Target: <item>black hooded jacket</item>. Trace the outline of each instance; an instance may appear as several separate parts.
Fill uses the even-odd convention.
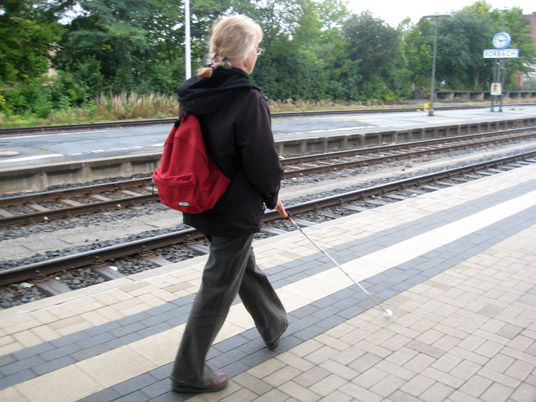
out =
[[[220,67],[215,70],[211,78],[203,79],[195,76],[184,82],[177,90],[181,110],[196,114],[201,124],[206,150],[224,174],[231,179],[227,192],[212,209],[199,214],[183,213],[184,223],[194,227],[206,235],[238,237],[260,231],[264,211],[263,202],[270,210],[275,207],[283,171],[277,154],[271,129],[271,118],[266,99],[259,89],[252,85],[247,74],[238,68],[225,69]]]

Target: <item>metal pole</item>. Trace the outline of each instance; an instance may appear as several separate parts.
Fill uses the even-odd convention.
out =
[[[435,13],[437,14],[426,15],[421,18],[430,18],[435,20],[434,40],[433,51],[433,55],[432,78],[431,86],[430,103],[430,108],[428,113],[429,117],[434,115],[434,111],[433,106],[435,95],[435,76],[436,62],[437,46],[438,18],[441,17],[451,17],[451,13]]]
[[[500,103],[499,112],[502,112],[504,87],[504,80],[505,68],[506,60],[501,60],[501,76],[500,74],[501,80],[501,88]]]
[[[437,29],[438,22],[436,17],[435,19],[435,26],[434,41],[433,58],[432,75],[431,88],[430,103],[430,107],[428,115],[433,116],[434,115],[434,111],[433,106],[435,96],[434,92],[435,88],[435,75],[436,63],[437,41]]]
[[[188,80],[191,76],[191,54],[190,41],[191,43],[190,34],[190,9],[189,0],[185,0],[185,75]]]
[[[504,77],[506,60],[501,60],[500,62],[499,73],[501,85],[501,90],[500,101],[499,112],[502,112],[503,99],[504,87]],[[505,9],[498,10],[503,13],[502,16],[502,32],[506,31],[505,30],[505,15],[504,13],[509,11],[511,10],[507,8],[503,8]]]

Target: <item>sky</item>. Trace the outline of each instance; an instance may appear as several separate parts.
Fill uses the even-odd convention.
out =
[[[348,8],[353,12],[357,14],[368,9],[372,13],[374,17],[382,19],[395,28],[405,17],[410,17],[413,23],[417,23],[422,16],[431,14],[457,11],[466,6],[473,4],[477,0],[449,0],[447,1],[427,0],[348,0]],[[487,3],[491,5],[492,9],[500,9],[518,7],[522,9],[524,14],[531,14],[536,11],[536,1],[532,0],[488,0]]]

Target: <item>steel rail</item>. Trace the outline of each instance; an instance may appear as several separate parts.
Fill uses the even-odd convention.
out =
[[[96,202],[96,203],[67,207],[59,209],[52,209],[48,211],[37,212],[26,214],[0,218],[0,226],[5,226],[38,222],[44,220],[72,217],[78,215],[106,210],[109,210],[113,207],[121,208],[124,206],[129,206],[141,203],[152,202],[160,200],[158,194],[146,194],[143,195],[128,197],[121,199]]]
[[[0,285],[6,285],[36,278],[42,278],[67,270],[95,264],[100,264],[109,259],[123,257],[162,247],[173,245],[188,240],[195,240],[204,236],[196,230],[192,229],[148,238],[78,254],[71,256],[67,256],[0,271]],[[295,205],[285,207],[288,212],[294,215],[334,206],[344,203],[367,198],[372,196],[383,195],[387,193],[440,180],[495,167],[536,157],[536,150],[466,166],[445,170],[438,172],[392,182],[354,191],[314,200]],[[269,222],[281,218],[276,211],[265,212],[264,222]]]
[[[203,237],[203,235],[194,229],[189,229],[183,231],[171,233],[121,244],[111,246],[85,252],[74,255],[62,257],[23,266],[0,271],[0,285],[6,285],[32,279],[37,280],[44,279],[48,276],[56,274],[65,271],[91,265],[98,265],[108,260],[119,258],[181,243],[191,240],[195,240]]]
[[[284,166],[288,168],[305,162],[339,158],[372,153],[387,153],[398,150],[404,150],[421,147],[437,146],[446,143],[457,143],[443,148],[438,147],[419,150],[414,150],[409,153],[389,154],[364,159],[348,161],[339,161],[314,167],[309,166],[302,168],[298,166],[290,170],[286,170],[283,177],[288,178],[335,169],[341,169],[352,168],[395,160],[411,158],[436,153],[441,153],[471,147],[532,137],[536,136],[536,132],[519,134],[512,136],[507,136],[532,129],[533,127],[519,129],[502,130],[499,138],[486,138],[497,134],[497,132],[475,134],[439,139],[418,141],[407,143],[368,148],[356,149],[352,151],[342,151],[284,159],[282,161]],[[0,226],[5,226],[39,222],[44,219],[53,219],[64,218],[87,213],[102,211],[116,207],[120,208],[141,203],[158,201],[159,197],[154,191],[150,194],[134,196],[67,207],[12,216],[0,217]],[[119,191],[125,188],[148,186],[152,184],[152,178],[144,178],[82,187],[69,190],[62,190],[0,199],[0,206],[16,205],[43,200],[51,200],[77,195],[86,195],[92,193],[106,191]],[[482,137],[485,141],[479,141]]]
[[[136,187],[137,188],[152,185],[152,180],[149,176],[148,178],[124,180],[113,182],[73,188],[60,190],[48,191],[43,192],[10,197],[0,198],[0,207],[31,202],[56,199],[78,195],[85,195],[96,192],[117,191],[124,189]]]
[[[477,141],[461,142],[458,144],[450,145],[444,148],[428,148],[421,150],[413,150],[407,153],[391,154],[380,156],[374,156],[370,158],[345,162],[341,162],[332,164],[327,164],[315,167],[307,167],[302,170],[299,167],[285,172],[284,178],[294,177],[301,174],[306,174],[317,173],[334,169],[342,169],[353,168],[390,161],[410,158],[433,154],[450,152],[461,149],[466,149],[472,146],[482,146],[510,141],[512,140],[530,138],[536,136],[536,132],[531,133],[523,134],[513,137],[504,137],[491,139],[487,139],[483,141]],[[378,147],[375,152],[388,152],[394,149],[408,149],[399,147],[387,150],[383,150]],[[324,160],[323,154],[319,156],[316,160]],[[330,157],[335,159],[335,156]],[[312,161],[316,159],[309,159]]]

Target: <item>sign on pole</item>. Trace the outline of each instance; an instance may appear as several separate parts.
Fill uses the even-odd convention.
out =
[[[483,58],[502,58],[500,59],[509,58],[515,58],[519,57],[519,49],[485,49],[483,54],[484,54]]]
[[[492,94],[490,95],[498,96],[502,95],[502,87],[501,83],[492,83],[490,93]]]

